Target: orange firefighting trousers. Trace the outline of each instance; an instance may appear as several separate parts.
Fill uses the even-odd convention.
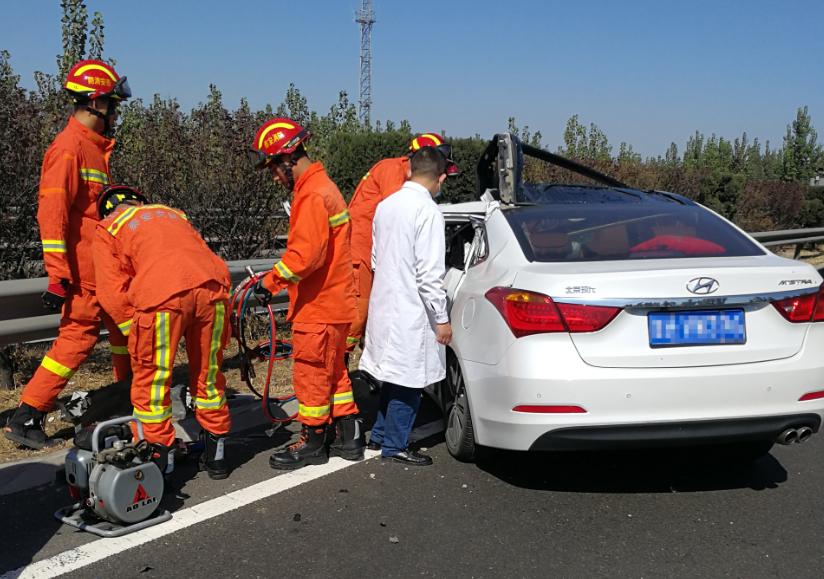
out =
[[[293,355],[293,386],[299,403],[298,420],[306,426],[317,426],[329,423],[334,419],[359,412],[354,400],[351,384],[343,357],[349,324],[330,324],[292,323]]]
[[[109,333],[109,341],[112,354],[114,380],[119,381],[128,378],[131,372],[128,352],[126,347],[127,341],[111,318],[102,310],[93,291],[78,287],[71,287],[68,293],[63,307],[58,336],[33,376],[24,389],[21,398],[22,402],[44,412],[51,410],[57,398],[72,376],[89,355],[97,342],[100,332],[101,319]]]
[[[131,393],[134,415],[143,425],[145,440],[171,447],[175,441],[175,432],[171,420],[172,411],[170,389],[177,347],[181,338],[185,336],[189,370],[189,389],[194,402],[196,418],[204,430],[216,435],[227,434],[230,429],[230,417],[225,395],[225,377],[221,370],[224,349],[229,338],[230,326],[227,320],[228,304],[224,290],[214,281],[201,287],[179,294],[151,311],[140,311],[135,314],[129,337],[129,351],[132,357],[133,377]]]

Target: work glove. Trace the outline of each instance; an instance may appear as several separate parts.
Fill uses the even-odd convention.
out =
[[[263,284],[263,277],[256,282],[254,286],[253,291],[258,301],[262,305],[267,305],[271,302],[272,298],[272,294]]]
[[[47,290],[41,295],[42,302],[45,309],[52,311],[57,311],[61,309],[65,301],[67,293],[68,281],[61,279],[59,283],[51,283],[47,286]]]

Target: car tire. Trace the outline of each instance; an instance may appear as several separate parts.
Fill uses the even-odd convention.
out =
[[[460,462],[472,462],[478,457],[479,449],[475,442],[472,420],[464,379],[458,361],[450,354],[447,366],[444,412],[445,429],[444,436],[448,452]]]

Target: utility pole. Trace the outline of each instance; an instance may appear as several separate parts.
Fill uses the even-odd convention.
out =
[[[360,24],[361,30],[360,67],[359,116],[361,123],[368,124],[370,120],[371,104],[371,81],[372,63],[371,40],[372,27],[375,22],[375,15],[372,0],[362,0],[361,8],[356,11],[356,22]]]

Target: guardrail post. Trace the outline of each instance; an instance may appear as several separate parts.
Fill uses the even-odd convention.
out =
[[[13,376],[14,374],[14,363],[11,354],[12,346],[7,346],[7,347],[0,349],[0,389],[6,389],[10,390],[15,388]]]

